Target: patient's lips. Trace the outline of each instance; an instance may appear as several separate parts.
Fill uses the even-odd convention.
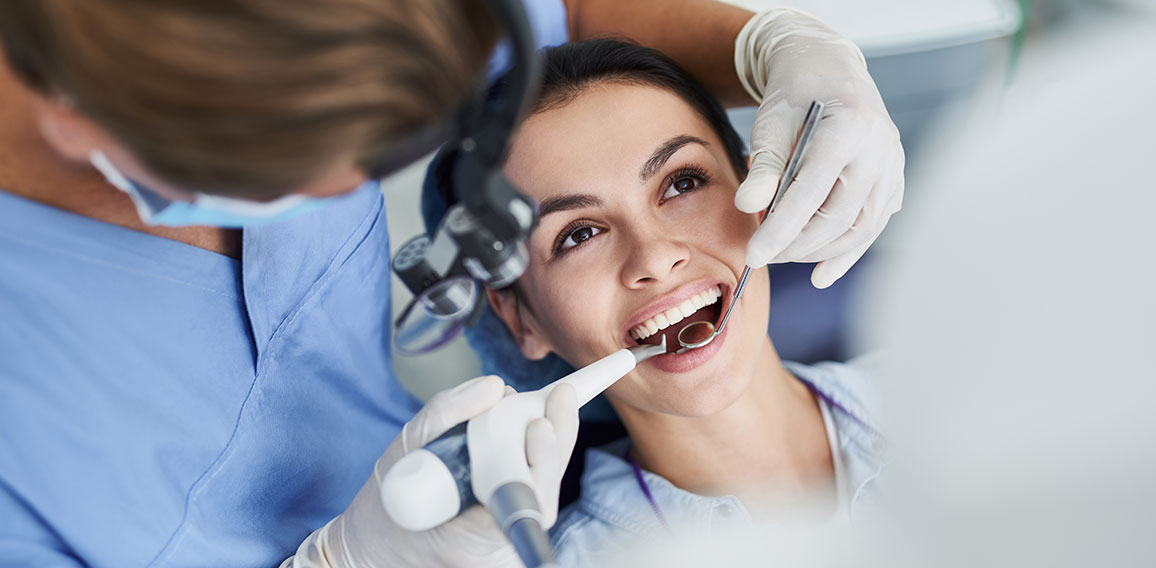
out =
[[[689,282],[653,300],[630,316],[622,331],[623,341],[628,345],[634,343],[659,344],[665,336],[669,354],[649,359],[646,364],[660,372],[678,374],[690,372],[713,358],[721,349],[729,330],[724,330],[710,343],[698,349],[685,350],[679,355],[678,333],[685,327],[693,322],[708,322],[715,326],[731,300],[726,283],[713,279],[703,279]]]

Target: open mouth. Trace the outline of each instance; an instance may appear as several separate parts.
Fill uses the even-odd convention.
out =
[[[659,344],[662,337],[666,336],[666,345],[673,350],[679,347],[678,335],[681,330],[692,322],[710,322],[716,326],[722,312],[722,301],[723,291],[721,286],[714,286],[695,295],[680,304],[650,318],[630,330],[630,337],[642,344]]]

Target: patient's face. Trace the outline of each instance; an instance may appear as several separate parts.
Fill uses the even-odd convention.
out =
[[[758,217],[739,212],[732,203],[739,181],[717,136],[703,117],[676,95],[654,87],[605,83],[589,88],[570,103],[529,117],[515,138],[505,171],[515,185],[542,203],[542,219],[530,241],[531,264],[519,284],[523,304],[518,318],[523,352],[536,359],[552,350],[577,367],[640,341],[654,344],[664,332],[676,343],[676,331],[691,320],[708,320],[717,324],[742,273],[745,244],[758,225]],[[665,355],[645,362],[606,393],[615,400],[645,411],[691,416],[710,414],[730,405],[747,386],[759,351],[771,348],[767,339],[768,285],[766,270],[757,270],[723,334],[706,347],[683,355]],[[662,330],[654,329],[678,318],[686,318]]]

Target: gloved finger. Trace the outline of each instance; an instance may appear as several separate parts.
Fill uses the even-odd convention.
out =
[[[878,175],[873,167],[857,168],[855,164],[850,164],[837,179],[827,199],[793,241],[770,262],[786,262],[799,261],[845,234],[860,218],[866,204],[870,200],[873,180]]]
[[[558,443],[554,428],[550,421],[544,418],[533,420],[527,427],[526,449],[528,465],[532,468],[546,468],[552,470],[557,468],[559,451],[557,447]]]
[[[402,455],[425,445],[459,423],[464,422],[477,416],[496,405],[504,397],[504,381],[499,377],[491,375],[469,380],[454,388],[435,394],[426,404],[403,428],[400,438],[401,445],[399,449]]]
[[[512,546],[502,534],[500,529],[489,511],[481,505],[475,505],[463,511],[451,521],[425,533],[421,533],[422,538],[433,539],[432,548],[438,551],[436,558],[426,558],[424,564],[414,564],[414,566],[477,566],[483,558],[486,566],[520,566]]]
[[[544,520],[547,527],[551,526],[556,518],[563,466],[559,462],[558,440],[553,426],[549,420],[542,418],[533,421],[527,426],[526,441],[527,462],[530,466],[533,479],[535,492],[539,502]]]
[[[508,384],[504,386],[504,392],[503,397],[507,397],[512,395],[517,394],[517,390],[513,387]]]
[[[560,453],[559,459],[564,463],[568,462],[576,442],[579,426],[579,408],[576,391],[572,385],[566,384],[561,384],[553,389],[546,401],[545,418],[551,422],[558,440]]]
[[[762,267],[791,244],[831,193],[840,174],[854,156],[859,136],[854,133],[842,133],[838,127],[824,128],[826,121],[817,131],[807,152],[803,158],[794,181],[790,183],[775,210],[769,213],[748,243],[746,258],[747,264],[753,267]],[[835,138],[842,135],[846,138]]]
[[[770,264],[786,262],[809,263],[816,263],[824,261],[840,256],[857,248],[866,242],[873,242],[875,237],[865,231],[857,225],[853,225],[842,235],[830,243],[808,255],[793,256],[788,260],[779,260],[788,258],[784,253],[772,260]]]
[[[735,206],[741,211],[748,213],[762,212],[769,205],[776,191],[805,115],[805,109],[795,108],[782,99],[774,102],[768,99],[760,106],[751,135],[751,146],[750,167],[746,179],[739,185],[734,198]]]
[[[783,168],[778,157],[769,152],[764,152],[750,156],[750,169],[745,179],[739,186],[736,192],[734,201],[736,208],[745,213],[753,214],[762,212],[770,203],[779,184]]]
[[[900,167],[883,175],[877,183],[854,224],[842,235],[820,248],[805,254],[787,258],[784,253],[771,262],[819,262],[843,255],[857,248],[864,243],[873,243],[879,236],[893,214],[901,209],[903,193],[903,173],[901,167],[902,161],[900,158]]]
[[[528,428],[526,446],[527,458],[544,518],[550,526],[556,520],[560,484],[576,440],[578,417],[578,407],[573,387],[569,385],[558,385],[547,399],[545,417],[531,423]]]
[[[841,278],[865,253],[873,242],[867,242],[853,250],[836,257],[818,263],[813,270],[811,278],[813,286],[818,289],[825,289]]]

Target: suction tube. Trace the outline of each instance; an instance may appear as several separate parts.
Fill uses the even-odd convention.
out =
[[[507,537],[513,545],[519,556],[528,568],[538,568],[542,567],[555,568],[559,567],[553,556],[548,535],[542,524],[533,519],[523,518],[512,523],[506,533]]]
[[[536,497],[531,487],[521,482],[511,482],[499,487],[492,496],[488,508],[501,529],[513,546],[527,568],[550,567],[557,566]]]

